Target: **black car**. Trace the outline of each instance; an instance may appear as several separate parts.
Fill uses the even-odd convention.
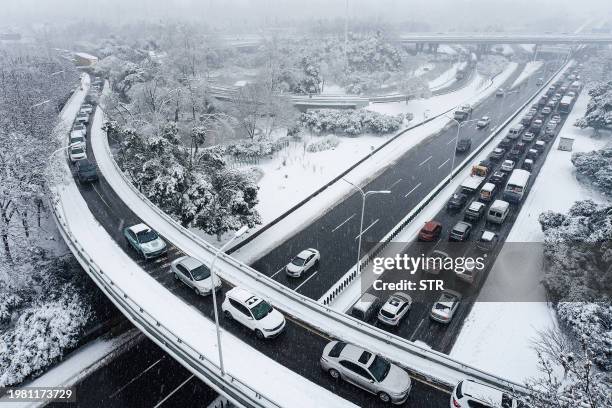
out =
[[[506,137],[498,144],[498,147],[504,149],[508,149],[513,143],[514,142],[510,139]]]
[[[489,159],[495,161],[500,161],[504,156],[506,151],[504,148],[500,148],[498,147],[493,150],[489,156]]]
[[[500,185],[504,183],[508,174],[507,172],[497,171],[490,178],[490,182],[497,185]]]
[[[494,165],[490,160],[486,159],[479,162],[479,166],[485,167],[487,169],[487,173],[491,172],[494,167]]]
[[[455,193],[448,202],[447,205],[447,209],[452,210],[457,210],[462,208],[466,203],[468,198],[466,194],[460,193]]]
[[[79,160],[75,163],[78,180],[82,183],[98,181],[98,176],[96,166],[87,159]]]
[[[471,139],[467,138],[462,138],[464,139],[459,139],[459,140],[456,147],[456,151],[461,153],[469,151],[471,148]]]
[[[521,151],[519,150],[520,149],[514,148],[510,150],[508,154],[508,158],[515,161],[519,160],[521,155]]]

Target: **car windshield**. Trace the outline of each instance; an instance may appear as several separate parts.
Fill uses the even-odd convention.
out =
[[[72,148],[72,153],[75,154],[81,154],[83,153],[83,149],[78,148],[74,148],[73,150]]]
[[[157,233],[155,231],[151,230],[144,230],[146,231],[141,231],[137,233],[138,242],[143,243],[147,243],[157,239],[158,237]]]
[[[90,171],[94,170],[94,166],[91,163],[87,162],[85,163],[80,163],[79,165],[79,169],[82,171]]]
[[[206,279],[211,276],[210,275],[210,271],[205,265],[201,265],[190,271],[192,275],[194,279],[194,280],[199,281]]]
[[[253,307],[250,310],[253,316],[256,320],[260,320],[269,314],[273,310],[272,306],[265,301],[262,300],[262,301],[257,304]]]
[[[386,377],[390,369],[391,364],[383,358],[377,355],[372,362],[369,368],[370,373],[374,376],[375,379],[379,382],[383,381]]]
[[[291,261],[291,263],[297,266],[303,266],[305,263],[306,259],[298,256]]]

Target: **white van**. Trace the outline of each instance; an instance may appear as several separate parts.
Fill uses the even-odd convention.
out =
[[[517,139],[521,136],[520,135],[524,129],[524,127],[522,124],[518,124],[510,129],[507,136],[510,139]]]
[[[520,202],[523,197],[530,179],[530,172],[526,170],[522,169],[514,169],[506,185],[504,192],[504,199],[513,202]]]
[[[496,192],[496,185],[488,182],[483,186],[480,192],[480,200],[486,202],[491,201]]]
[[[505,220],[509,212],[509,203],[505,201],[501,200],[495,200],[492,205],[491,205],[487,214],[487,221],[498,224],[502,224]]]
[[[527,407],[519,399],[507,392],[475,381],[470,379],[466,379],[459,382],[455,387],[451,396],[451,407],[467,407],[510,408]]]

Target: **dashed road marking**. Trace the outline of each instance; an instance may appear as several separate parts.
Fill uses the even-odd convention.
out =
[[[422,183],[420,181],[416,186],[411,189],[406,195],[405,193],[405,197],[407,197],[419,187],[420,187]]]
[[[353,214],[345,220],[340,224],[334,228],[331,232],[335,232],[337,230],[349,221],[356,215],[354,214]]]

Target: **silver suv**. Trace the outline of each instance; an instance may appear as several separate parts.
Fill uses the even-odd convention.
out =
[[[401,404],[405,402],[411,389],[411,380],[406,371],[388,361],[384,358],[355,345],[337,341],[332,341],[324,348],[320,362],[322,368],[330,374],[332,378],[337,379],[341,378],[350,383],[378,396],[384,402],[391,402],[395,404]]]

